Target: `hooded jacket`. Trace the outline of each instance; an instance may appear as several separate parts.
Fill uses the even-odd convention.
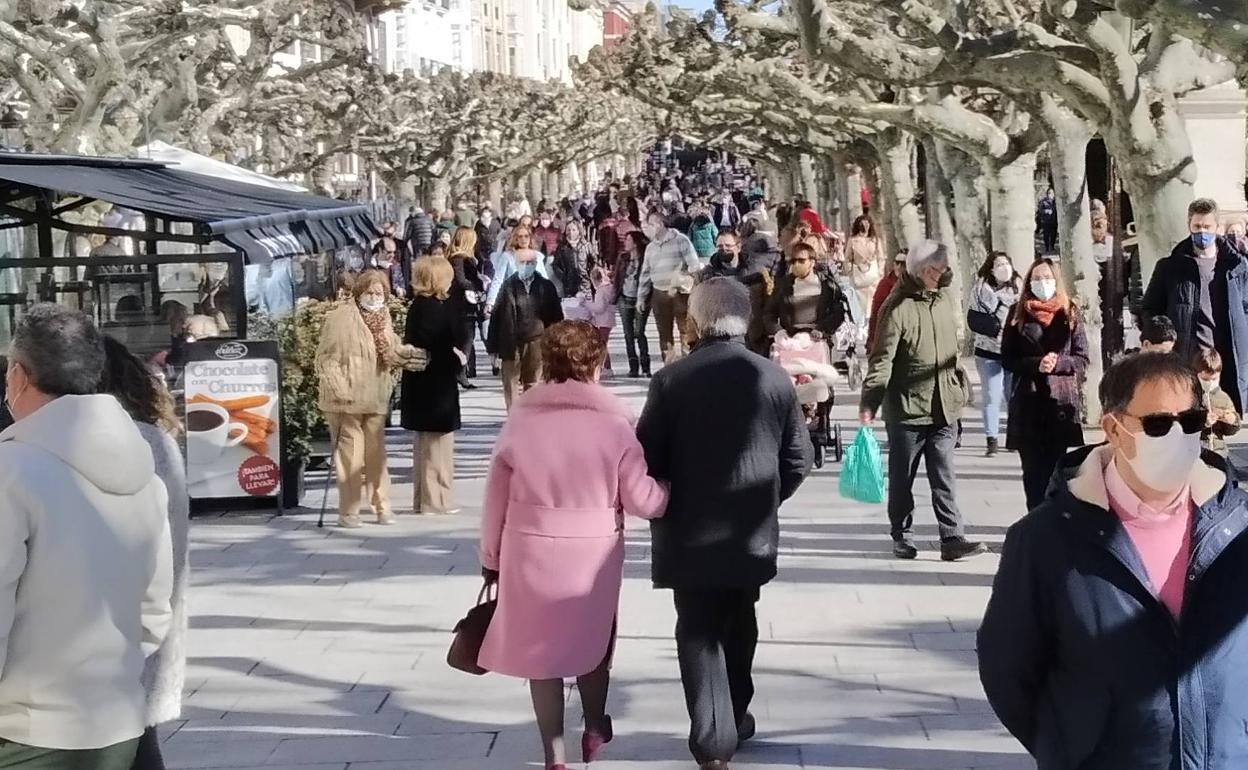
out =
[[[170,628],[173,558],[166,488],[156,474],[152,451],[131,418],[111,395],[59,397],[0,434],[0,595],[0,739],[43,748],[73,750],[97,749],[133,739],[144,732],[147,703],[142,681],[145,659],[158,649]]]
[[[889,424],[920,425],[950,425],[956,422],[967,399],[966,380],[958,365],[959,347],[957,336],[959,303],[951,289],[929,289],[907,273],[885,301],[879,313],[877,337],[870,353],[868,373],[864,382],[860,407],[877,413],[883,406],[883,419]]]
[[[1110,508],[1103,475],[1114,450],[1102,444],[1072,452],[1059,467],[1048,499],[1009,529],[978,642],[980,676],[989,702],[1002,722],[1036,759],[1038,770],[1237,770],[1248,766],[1248,692],[1244,685],[1243,662],[1248,654],[1248,536],[1248,494],[1238,488],[1221,457],[1205,451],[1189,479],[1195,505],[1183,605],[1178,623],[1149,587],[1148,575],[1128,533]]]

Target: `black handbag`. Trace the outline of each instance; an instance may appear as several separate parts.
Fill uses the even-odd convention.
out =
[[[447,655],[447,662],[452,668],[474,675],[482,675],[489,672],[480,666],[478,661],[484,638],[497,608],[497,583],[485,583],[480,590],[476,604],[455,626],[453,630],[454,637]]]
[[[972,332],[995,339],[999,336],[1002,330],[1002,324],[1000,318],[995,313],[989,313],[973,307],[967,310],[967,325]]]

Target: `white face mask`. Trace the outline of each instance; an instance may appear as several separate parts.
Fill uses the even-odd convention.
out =
[[[1030,287],[1033,294],[1040,300],[1045,301],[1053,298],[1056,293],[1056,279],[1039,279],[1030,281]]]
[[[1142,431],[1138,432],[1127,431],[1133,437],[1135,446],[1135,457],[1127,461],[1139,480],[1151,489],[1164,493],[1178,492],[1187,483],[1193,466],[1199,457],[1201,449],[1199,433],[1185,434],[1177,420],[1166,435],[1153,438]]]
[[[1202,389],[1206,394],[1210,394],[1218,390],[1219,386],[1218,380],[1201,378],[1200,380]]]
[[[362,309],[368,312],[377,312],[381,310],[385,307],[385,301],[379,299],[367,297],[361,297],[359,304]]]
[[[1011,267],[1007,265],[993,267],[993,278],[999,283],[1005,283],[1009,281],[1013,275],[1013,271]]]

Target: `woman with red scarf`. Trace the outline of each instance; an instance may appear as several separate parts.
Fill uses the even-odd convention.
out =
[[[1052,259],[1042,258],[1032,264],[1025,277],[1022,292],[1002,336],[1001,355],[1004,368],[1013,374],[1014,388],[1009,400],[1007,448],[1019,452],[1028,510],[1042,503],[1052,474],[1069,447],[1084,444],[1080,411],[1079,376],[1089,363],[1085,330],[1063,285],[1060,270]]]

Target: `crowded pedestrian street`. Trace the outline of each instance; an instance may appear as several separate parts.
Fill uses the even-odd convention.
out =
[[[442,518],[399,515],[398,526],[344,530],[331,525],[337,492],[329,490],[329,525],[316,528],[324,475],[311,474],[305,508],[285,516],[230,516],[196,520],[191,542],[193,601],[185,706],[164,744],[168,767],[327,770],[509,770],[529,766],[538,747],[525,684],[491,674],[477,679],[451,669],[445,663],[452,628],[481,586],[477,548],[483,487],[490,453],[504,416],[497,380],[481,379],[478,389],[462,396],[465,424],[456,449],[456,490],[463,512]],[[830,463],[813,475],[781,510],[780,572],[758,603],[760,638],[755,669],[759,742],[748,744],[732,767],[753,770],[800,768],[906,770],[1005,770],[1035,766],[992,715],[979,682],[973,648],[999,557],[941,563],[929,505],[919,504],[916,561],[897,561],[889,554],[884,506],[849,502],[837,494],[838,464]],[[687,727],[672,631],[675,621],[670,592],[651,588],[648,531],[630,520],[611,706],[618,734],[595,768],[674,770],[683,769]],[[957,452],[959,498],[968,521],[968,533],[999,550],[1006,528],[1023,514],[1023,493],[1013,455],[984,458],[977,416],[967,409],[967,444]],[[396,429],[388,438],[396,501],[410,497],[410,441]],[[849,435],[856,426],[856,397],[842,393],[833,414]],[[618,379],[607,384],[639,411],[645,395],[644,384]],[[573,694],[568,714],[580,712]]]

